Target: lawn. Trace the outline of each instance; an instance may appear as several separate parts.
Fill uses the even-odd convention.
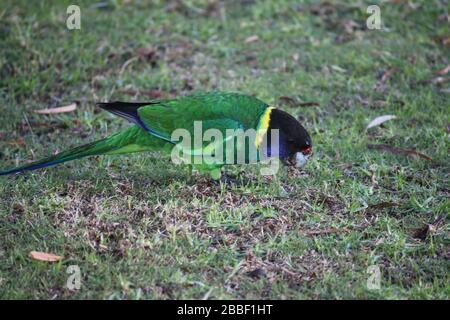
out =
[[[449,183],[450,75],[450,19],[448,1],[373,1],[381,7],[382,30],[366,28],[369,1],[196,1],[76,1],[81,9],[81,30],[69,30],[66,26],[66,7],[74,1],[30,1],[4,0],[0,9],[0,168],[6,168],[104,137],[130,124],[95,107],[95,102],[113,100],[142,101],[212,90],[236,91],[253,95],[296,116],[311,134],[315,155],[302,170],[281,169],[277,177],[260,176],[257,166],[230,166],[226,170],[244,182],[240,184],[217,184],[198,172],[191,176],[187,168],[173,165],[169,159],[152,154],[87,158],[50,168],[13,176],[0,177],[0,297],[6,299],[316,299],[450,299]],[[68,266],[78,265],[81,277],[81,288],[67,288]],[[63,256],[58,263],[43,262],[29,258],[30,251],[41,251]],[[72,113],[38,114],[34,110],[69,105],[76,100],[77,108]],[[396,118],[366,130],[374,118],[394,114]],[[370,270],[379,270],[380,286],[368,286],[378,275]]]

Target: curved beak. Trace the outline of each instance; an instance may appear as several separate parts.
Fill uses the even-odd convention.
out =
[[[306,152],[296,152],[293,156],[283,159],[282,160],[282,161],[285,165],[292,166],[299,168],[303,167],[312,155],[312,150],[307,148]]]
[[[295,155],[295,166],[298,168],[303,167],[306,163],[309,157],[309,156],[306,155],[306,156],[301,152],[297,152]]]
[[[299,168],[304,166],[311,156],[312,154],[312,148],[310,147],[301,152],[296,152],[295,157],[295,166]]]

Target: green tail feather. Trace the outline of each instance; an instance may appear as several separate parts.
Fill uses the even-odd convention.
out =
[[[24,171],[33,170],[47,167],[88,156],[104,154],[108,152],[114,151],[116,149],[121,147],[119,146],[114,146],[109,143],[110,138],[107,138],[74,148],[29,164],[21,166],[4,171],[0,171],[0,175],[5,175],[23,172]]]
[[[103,139],[59,153],[55,155],[32,163],[0,172],[0,176],[17,173],[25,171],[38,169],[47,167],[88,156],[99,155],[114,155],[148,151],[157,151],[162,150],[167,146],[166,142],[149,134],[143,129],[136,125],[130,127]]]

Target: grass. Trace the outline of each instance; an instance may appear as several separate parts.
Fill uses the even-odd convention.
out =
[[[81,30],[68,30],[65,25],[67,1],[43,1],[36,3],[7,0],[0,11],[0,167],[8,167],[108,135],[129,124],[93,107],[96,100],[145,100],[216,89],[245,92],[296,115],[311,133],[315,150],[314,157],[302,172],[281,171],[277,179],[260,177],[255,167],[230,167],[228,171],[252,179],[251,183],[241,187],[211,184],[203,175],[189,176],[188,170],[171,165],[167,159],[141,154],[127,156],[90,158],[27,174],[0,178],[0,297],[6,299],[138,299],[208,298],[255,299],[450,299],[449,262],[449,132],[450,82],[436,81],[435,71],[449,65],[449,11],[444,1],[379,2],[384,30],[368,30],[365,24],[367,3],[339,1],[180,1],[105,1],[103,6],[94,6],[88,1],[77,1],[81,8]],[[384,144],[423,152],[435,161],[368,149],[367,144]],[[68,104],[79,100],[76,112],[41,116],[31,110]],[[68,266],[79,265],[82,277],[81,290],[69,290],[66,286]],[[27,254],[33,250],[51,252],[65,257],[55,264],[31,260]],[[377,265],[382,273],[380,290],[367,289],[368,266]],[[373,118],[390,113],[399,117],[369,130],[364,129]],[[320,106],[301,106],[306,102],[316,102]]]

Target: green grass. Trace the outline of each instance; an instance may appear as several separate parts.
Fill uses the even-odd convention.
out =
[[[133,299],[212,298],[295,299],[299,298],[450,299],[449,200],[449,166],[450,82],[433,83],[434,72],[450,64],[450,47],[444,43],[450,32],[446,1],[422,1],[379,4],[385,30],[368,30],[365,25],[367,3],[274,1],[155,1],[107,2],[107,8],[94,8],[89,1],[78,1],[81,8],[81,30],[68,30],[65,25],[67,1],[4,1],[0,14],[0,168],[8,167],[102,137],[129,124],[94,107],[95,100],[147,100],[154,96],[171,96],[216,89],[238,91],[254,95],[297,116],[311,133],[316,154],[302,172],[281,171],[277,180],[260,177],[255,167],[232,167],[227,170],[253,181],[242,187],[211,184],[206,177],[195,175],[162,159],[144,154],[116,157],[90,158],[23,175],[0,178],[0,297],[44,299]],[[366,148],[368,144],[383,144],[416,150],[433,158],[435,162]],[[75,100],[81,102],[76,112],[41,116],[31,110],[64,105]],[[67,267],[78,264],[82,275],[81,290],[66,289]],[[50,252],[64,256],[64,260],[55,264],[31,260],[27,254],[33,250]],[[382,277],[380,290],[367,289],[368,266],[379,265]],[[399,117],[371,130],[364,129],[374,117],[389,114]],[[301,107],[301,102],[318,102],[320,106]],[[139,48],[151,48],[148,55],[139,56]],[[256,34],[259,40],[247,44],[246,39]],[[381,80],[388,70],[394,70],[391,76]]]

